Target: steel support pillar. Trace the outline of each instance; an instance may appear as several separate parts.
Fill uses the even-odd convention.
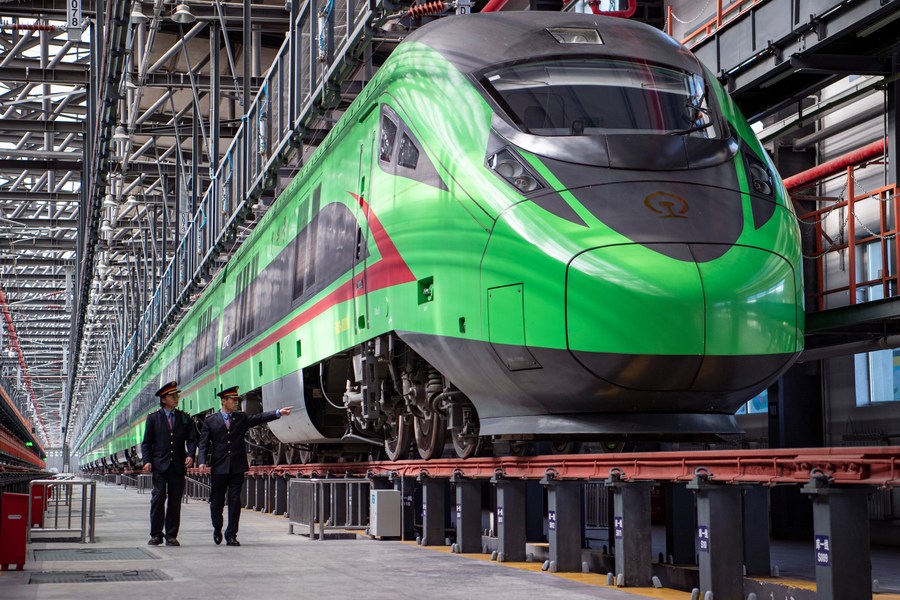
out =
[[[650,491],[654,484],[647,482],[626,482],[621,479],[621,472],[614,469],[606,483],[613,495],[614,517],[611,529],[615,550],[615,565],[617,578],[624,577],[624,586],[633,587],[648,587],[652,585],[652,563],[651,514]]]
[[[698,540],[701,596],[711,591],[716,600],[743,600],[743,556],[742,491],[740,487],[709,482],[708,474],[699,474],[686,486],[696,493],[697,505]]]
[[[270,474],[265,477],[265,501],[264,512],[269,513],[273,513],[275,510],[275,502],[276,492],[275,488],[276,484],[276,480],[281,478]]]
[[[415,478],[398,476],[391,478],[395,490],[401,491],[401,540],[406,540],[415,539],[415,505],[414,501],[415,493]]]
[[[546,486],[548,497],[548,533],[550,570],[560,572],[580,572],[582,567],[583,527],[582,511],[583,507],[581,481],[561,481],[548,473],[540,482]]]
[[[461,553],[482,553],[481,524],[481,481],[460,476],[455,474],[449,481],[455,485],[456,493],[456,552]]]
[[[526,558],[526,481],[504,479],[496,476],[490,481],[496,485],[497,506],[496,513],[498,548],[497,561],[502,562],[524,562]]]
[[[268,477],[264,475],[255,477],[256,490],[254,510],[261,511],[265,511],[266,495],[266,481]]]
[[[744,546],[743,559],[747,576],[769,576],[771,572],[770,559],[769,488],[762,486],[748,486],[743,489],[743,524]]]
[[[274,515],[282,516],[287,516],[287,502],[289,475],[285,475],[278,477],[273,477],[275,484]]]
[[[438,545],[445,545],[445,514],[446,510],[445,495],[445,490],[448,480],[444,478],[432,478],[425,475],[420,475],[419,480],[423,488],[422,509],[422,538],[421,545],[425,546]]]
[[[694,495],[683,483],[667,482],[665,486],[666,536],[666,559],[670,564],[679,565],[693,565],[697,563],[695,544],[695,533],[697,529],[696,513]]]
[[[252,509],[255,504],[255,496],[256,488],[254,478],[253,476],[245,476],[242,488],[242,495],[241,500],[245,509]]]
[[[872,590],[869,519],[867,500],[873,489],[868,486],[830,486],[828,478],[823,474],[815,474],[801,492],[810,496],[813,504],[814,535],[817,597],[821,600],[847,600],[872,597]]]

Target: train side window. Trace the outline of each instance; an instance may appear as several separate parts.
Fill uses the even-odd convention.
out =
[[[419,151],[414,143],[407,134],[404,132],[401,138],[398,154],[398,165],[406,168],[415,169],[417,165],[419,156]]]
[[[398,126],[389,118],[383,114],[382,117],[381,132],[379,150],[379,160],[386,162],[391,162],[391,156],[393,152]]]

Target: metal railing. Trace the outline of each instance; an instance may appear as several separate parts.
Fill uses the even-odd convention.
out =
[[[96,481],[88,479],[44,479],[31,481],[29,485],[29,497],[34,499],[36,492],[41,495],[41,502],[30,501],[28,511],[28,524],[26,541],[31,542],[33,534],[37,533],[41,539],[51,538],[55,541],[78,541],[82,543],[96,543],[95,531],[96,501]],[[41,515],[32,514],[36,504],[41,510]],[[36,490],[35,486],[43,486],[43,494]],[[32,527],[36,522],[40,523],[40,527]]]
[[[305,526],[310,539],[325,540],[325,531],[344,530],[364,530],[368,527],[369,515],[369,494],[372,484],[371,480],[355,478],[290,479],[288,490],[288,502],[289,532],[294,534],[294,527],[298,525]]]
[[[210,274],[215,260],[235,234],[237,224],[244,221],[263,191],[274,186],[278,170],[292,150],[300,145],[304,136],[340,93],[340,85],[359,63],[359,57],[371,38],[370,26],[382,8],[382,0],[308,0],[301,4],[288,35],[265,77],[258,93],[222,161],[211,174],[212,180],[160,281],[126,345],[120,349],[118,360],[110,356],[112,367],[91,413],[74,444],[80,447],[106,414],[141,364],[149,358],[155,345],[182,316],[182,309],[202,286],[201,282]]]

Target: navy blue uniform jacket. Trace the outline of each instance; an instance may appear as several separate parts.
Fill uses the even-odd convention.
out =
[[[198,464],[210,466],[212,475],[224,475],[234,473],[244,473],[248,471],[249,467],[247,460],[244,439],[247,429],[278,419],[277,410],[249,415],[243,412],[233,412],[230,417],[231,423],[230,428],[226,428],[221,411],[211,414],[205,419],[200,438]]]
[[[170,431],[164,411],[160,409],[148,415],[146,419],[144,436],[141,445],[141,454],[143,464],[151,463],[153,470],[161,473],[166,471],[170,465],[174,465],[175,471],[182,474],[186,472],[185,462],[186,456],[193,456],[197,446],[197,433],[193,422],[188,414],[177,409],[173,412],[174,416],[174,426]]]

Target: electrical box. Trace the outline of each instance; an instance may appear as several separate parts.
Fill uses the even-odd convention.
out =
[[[4,492],[0,501],[0,571],[6,571],[10,565],[15,565],[17,570],[23,570],[26,559],[26,544],[28,524],[28,511],[29,495]]]
[[[397,490],[370,490],[370,515],[369,534],[374,537],[384,538],[401,536],[401,492]]]

